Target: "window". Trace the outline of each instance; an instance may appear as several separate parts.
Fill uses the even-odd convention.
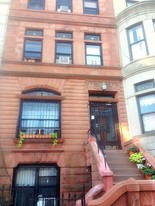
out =
[[[155,20],[153,20],[153,21],[154,31],[155,29]]]
[[[126,0],[126,3],[127,7],[131,6],[140,1],[134,0]]]
[[[72,39],[73,37],[72,38],[72,33],[71,32],[65,33],[67,32],[56,32],[56,38],[67,39]]]
[[[142,57],[147,55],[147,51],[146,42],[144,35],[144,32],[142,24],[135,26],[129,29],[128,30],[129,42],[129,46],[131,54],[131,60],[134,60]]]
[[[91,14],[95,15],[99,14],[98,4],[98,0],[84,0],[83,10],[85,11],[83,11],[84,13],[85,14]]]
[[[72,0],[57,0],[56,3],[56,7],[57,11],[62,12],[71,12],[72,8]]]
[[[137,93],[138,92],[148,89],[154,88],[154,80],[148,80],[150,81],[141,82],[135,85],[135,89]]]
[[[60,168],[56,165],[52,164],[54,165],[20,165],[15,168],[14,173],[13,183],[14,201],[14,205],[19,206],[21,206],[21,202],[23,206],[27,206],[26,205],[32,206],[36,205],[38,206],[49,205],[54,206],[58,205],[57,202],[57,198],[59,198],[60,188]]]
[[[40,40],[39,36],[40,37],[44,36],[43,35],[43,31],[41,30],[33,30],[27,29],[25,33],[26,36],[25,40],[24,51],[24,61],[39,62],[41,62],[42,58],[42,37]],[[35,37],[36,37],[38,38],[34,38]]]
[[[86,64],[89,65],[102,65],[102,59],[101,44],[98,42],[101,40],[100,35],[94,34],[85,34],[85,42],[86,58]]]
[[[61,64],[71,64],[73,63],[72,50],[72,42],[69,41],[72,41],[72,33],[70,32],[56,32],[56,40],[57,38],[56,45],[56,55],[55,62]]]
[[[45,6],[45,0],[29,0],[28,3],[28,8],[30,9],[43,10]]]
[[[59,137],[60,135],[60,95],[54,92],[42,89],[37,89],[39,90],[33,90],[23,93],[21,103],[21,107],[18,128],[18,134],[21,130],[24,134],[49,134],[58,132],[57,133]]]
[[[149,94],[147,95],[138,97],[138,101],[140,108],[141,122],[142,120],[143,130],[145,132],[147,132],[155,130],[154,124],[155,120],[155,94]]]

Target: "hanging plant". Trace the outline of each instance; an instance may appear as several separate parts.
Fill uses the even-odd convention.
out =
[[[24,140],[24,136],[23,138],[24,134],[21,130],[19,133],[19,139],[17,144],[17,148],[20,149],[22,148]]]
[[[58,138],[57,131],[56,133],[52,133],[51,136],[52,142],[53,140],[53,145],[57,145],[58,143]]]

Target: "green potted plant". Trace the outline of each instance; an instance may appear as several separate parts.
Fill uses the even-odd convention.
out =
[[[53,145],[57,145],[58,143],[58,136],[56,131],[55,133],[53,133],[51,134],[51,138],[53,142]]]
[[[138,146],[137,148],[135,145],[131,145],[130,148],[129,146],[127,150],[130,155],[134,153],[139,152]]]
[[[145,161],[145,159],[142,153],[138,152],[135,153],[130,155],[129,160],[134,163],[138,165],[137,166],[140,170],[142,168]]]
[[[152,175],[151,178],[151,180],[154,180],[155,179],[155,175]]]
[[[155,175],[155,171],[152,167],[151,164],[147,164],[143,166],[142,169],[141,169],[144,174],[146,180],[147,179],[151,179],[151,176],[154,175]]]
[[[19,133],[19,139],[17,144],[17,148],[20,149],[22,148],[24,140],[24,134],[21,130]]]

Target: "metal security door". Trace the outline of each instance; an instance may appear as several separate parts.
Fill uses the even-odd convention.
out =
[[[91,103],[90,104],[90,114],[91,132],[95,135],[98,140],[99,143],[102,144],[102,145],[104,149],[113,147],[114,148],[120,148],[120,137],[119,132],[118,121],[117,108],[116,103],[103,103],[93,102]]]
[[[58,206],[57,200],[59,197],[59,168],[56,166],[46,166],[36,165],[37,166],[28,165],[26,166],[19,166],[15,169],[14,176],[13,188],[14,198],[14,206]]]

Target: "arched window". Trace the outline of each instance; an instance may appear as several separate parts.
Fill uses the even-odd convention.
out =
[[[57,133],[60,138],[60,101],[62,97],[57,93],[50,90],[40,89],[30,90],[22,93],[24,94],[20,95],[21,101],[20,112],[18,126],[18,134],[21,130],[24,134],[46,134]]]

